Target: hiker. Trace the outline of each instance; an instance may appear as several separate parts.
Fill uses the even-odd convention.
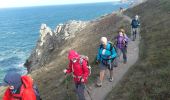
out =
[[[120,15],[122,15],[124,11],[123,7],[120,7],[119,10]]]
[[[126,34],[125,35],[125,30],[121,28],[121,29],[118,30],[118,35],[115,37],[116,41],[116,45],[118,57],[117,56],[118,60],[116,61],[120,61],[121,52],[123,55],[123,63],[126,64],[127,62],[127,50],[128,40],[129,40]]]
[[[96,62],[98,63],[100,62],[99,66],[100,70],[100,72],[99,83],[98,81],[96,85],[99,87],[103,86],[102,85],[102,82],[104,78],[105,70],[108,69],[109,69],[110,74],[109,81],[112,82],[113,80],[113,69],[114,65],[113,67],[113,62],[115,59],[117,55],[116,51],[112,44],[110,43],[112,42],[107,41],[107,38],[105,37],[101,37],[101,44],[99,48],[98,49],[97,59]]]
[[[134,42],[136,38],[136,34],[139,34],[139,25],[140,27],[139,16],[137,14],[134,19],[133,19],[131,23],[132,31],[132,39]]]
[[[31,77],[24,75],[26,76],[21,76],[21,75],[15,72],[10,72],[6,74],[4,78],[4,82],[3,84],[4,86],[8,86],[8,87],[4,95],[2,100],[40,100],[42,99],[37,99],[36,96],[35,92],[33,88],[33,79]]]
[[[78,100],[85,100],[84,90],[85,88],[85,84],[87,83],[89,72],[87,65],[88,61],[87,63],[87,60],[83,59],[81,59],[81,57],[76,51],[72,50],[70,50],[68,55],[69,63],[69,67],[63,71],[66,75],[67,74],[72,72],[73,74],[74,82],[75,82],[76,92],[78,96]]]

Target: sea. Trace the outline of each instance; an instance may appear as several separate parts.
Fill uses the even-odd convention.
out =
[[[111,13],[120,9],[120,7],[124,8],[128,8],[130,5],[129,3],[113,2],[108,2],[104,3],[100,3],[82,4],[62,5],[48,6],[30,7],[10,8],[0,8],[0,83],[2,82],[4,77],[6,73],[11,72],[17,72],[23,75],[27,73],[26,69],[23,65],[25,61],[29,56],[31,52],[35,46],[40,34],[39,32],[41,24],[43,23],[47,24],[50,28],[55,29],[56,26],[61,23],[64,23],[70,20],[78,20],[87,21],[96,19],[103,15],[105,15]]]

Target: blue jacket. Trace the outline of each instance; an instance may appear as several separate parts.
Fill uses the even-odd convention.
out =
[[[108,60],[108,62],[111,62],[113,58],[114,59],[117,55],[116,51],[114,47],[112,47],[112,50],[111,50],[111,44],[109,42],[107,43],[106,49],[103,48],[101,44],[100,47],[98,49],[97,59],[98,61],[102,62],[102,60]],[[110,50],[111,50],[111,51]],[[110,58],[109,58],[110,57]]]
[[[141,25],[140,24],[139,20],[133,19],[131,23],[132,28],[137,28]]]

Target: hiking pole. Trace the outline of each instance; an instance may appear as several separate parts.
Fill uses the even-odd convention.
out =
[[[85,87],[89,96],[91,100],[93,100],[89,90],[87,87],[87,85],[85,85]]]
[[[65,75],[65,82],[66,92],[68,99],[68,100],[72,100],[70,98],[69,92],[68,88],[69,90],[68,83],[68,82],[66,74]]]

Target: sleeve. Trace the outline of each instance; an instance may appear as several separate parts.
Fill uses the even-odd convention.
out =
[[[133,26],[133,19],[131,22],[131,26]]]
[[[138,26],[140,26],[140,23],[138,19]]]
[[[36,100],[36,96],[33,90],[32,89],[29,89],[25,90],[22,96],[22,100]]]
[[[5,92],[2,100],[10,100],[11,99],[10,96],[10,92],[9,87]]]
[[[71,73],[72,71],[72,62],[70,60],[69,64],[69,68],[68,66],[66,73]]]
[[[125,41],[128,42],[130,40],[126,34],[125,35]]]
[[[111,50],[112,53],[111,58],[115,58],[117,55],[115,48],[113,46],[112,52]]]
[[[86,82],[89,74],[89,71],[87,65],[87,63],[84,59],[82,64],[83,72],[83,77],[82,77]]]
[[[100,46],[98,49],[97,59],[95,60],[100,60]]]

